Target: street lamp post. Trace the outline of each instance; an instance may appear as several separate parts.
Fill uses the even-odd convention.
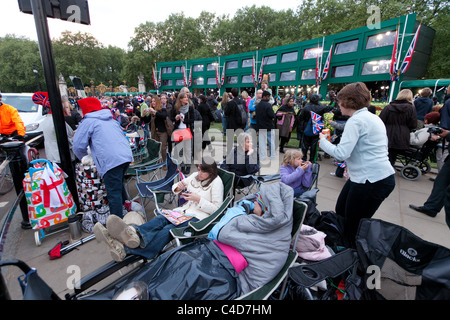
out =
[[[38,91],[42,91],[41,90],[38,74],[38,71],[33,63],[33,73],[35,74],[36,80]]]

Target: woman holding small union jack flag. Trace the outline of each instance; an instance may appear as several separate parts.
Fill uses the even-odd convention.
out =
[[[323,151],[336,158],[346,162],[349,178],[345,184],[337,200],[335,210],[337,215],[343,223],[345,240],[349,246],[355,247],[355,238],[360,220],[364,218],[371,218],[384,200],[388,197],[395,187],[395,171],[389,162],[388,153],[388,140],[384,123],[379,117],[368,110],[371,100],[371,95],[365,84],[360,82],[347,85],[339,92],[337,97],[343,115],[350,117],[346,123],[339,145],[334,145],[328,141],[325,135],[320,132],[320,147]]]

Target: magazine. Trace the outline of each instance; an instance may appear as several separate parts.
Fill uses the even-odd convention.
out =
[[[193,218],[193,216],[186,215],[182,212],[178,211],[163,209],[162,208],[161,213],[168,221],[175,225],[178,225],[187,221]]]

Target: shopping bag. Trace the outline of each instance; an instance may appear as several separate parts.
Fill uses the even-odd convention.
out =
[[[38,159],[31,162],[35,166],[30,168],[23,181],[23,185],[27,204],[30,223],[33,229],[43,229],[57,224],[66,221],[71,214],[76,214],[77,208],[66,182],[64,178],[64,173],[56,164],[54,165],[48,161],[43,159]]]
[[[178,143],[179,142],[192,139],[192,134],[190,129],[188,128],[184,128],[186,129],[180,129],[173,132],[173,138],[174,142]]]

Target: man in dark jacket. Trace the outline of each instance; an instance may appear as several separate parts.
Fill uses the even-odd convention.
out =
[[[310,153],[309,161],[313,163],[316,162],[316,154],[317,146],[319,139],[319,135],[310,135],[309,133],[305,133],[305,130],[309,121],[311,118],[311,111],[317,114],[322,117],[322,121],[324,121],[323,118],[324,114],[332,110],[334,106],[325,106],[320,103],[320,95],[316,94],[312,94],[310,98],[310,102],[305,105],[305,106],[299,114],[297,121],[297,134],[301,136],[299,146],[302,150],[303,156],[303,160],[306,161],[307,157],[308,149]]]
[[[444,98],[444,103],[443,107],[439,110],[440,114],[440,127],[446,129],[446,130],[450,130],[450,85],[447,90],[447,94]]]
[[[275,155],[275,150],[274,146],[275,142],[274,131],[275,127],[274,120],[276,116],[273,110],[272,106],[269,102],[272,94],[268,91],[264,91],[262,94],[262,99],[255,108],[256,120],[256,124],[259,133],[260,157],[263,162],[267,155],[265,145],[266,145],[265,141],[267,140],[267,143],[269,147],[269,157],[274,159]]]
[[[427,200],[423,206],[417,206],[410,204],[409,207],[414,210],[422,213],[427,215],[431,217],[435,217],[439,213],[443,207],[445,207],[446,223],[450,229],[450,157],[448,155],[442,168],[439,172],[434,182],[433,188],[431,193]],[[440,135],[447,143],[450,142],[450,135],[448,130],[444,130]]]
[[[414,100],[414,105],[416,109],[417,119],[417,129],[422,129],[424,126],[424,119],[425,115],[431,112],[434,104],[432,100],[433,99],[428,98],[431,96],[432,92],[430,88],[424,88],[421,92],[420,97]]]
[[[232,88],[231,93],[234,98],[227,103],[227,107],[225,111],[225,114],[227,118],[227,129],[235,130],[240,129],[244,130],[246,125],[246,118],[241,121],[242,117],[239,111],[238,105],[243,105],[245,111],[245,102],[239,97],[239,93],[238,88]]]

